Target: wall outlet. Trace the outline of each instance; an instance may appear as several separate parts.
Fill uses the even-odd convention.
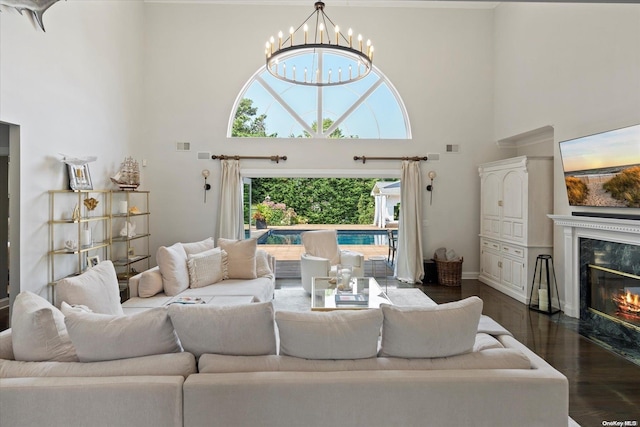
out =
[[[209,152],[198,152],[197,155],[197,159],[200,160],[210,160],[211,158],[211,153]]]
[[[438,161],[440,158],[440,154],[438,153],[428,153],[427,155],[428,161]]]

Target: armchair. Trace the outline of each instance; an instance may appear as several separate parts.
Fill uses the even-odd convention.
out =
[[[336,267],[338,264],[352,267],[352,276],[356,277],[360,277],[364,275],[364,258],[363,254],[357,252],[345,250],[340,250],[337,241],[337,230],[314,230],[302,233],[301,238],[305,251],[301,256],[301,278],[303,287],[307,293],[311,292],[312,277],[328,277],[336,275]]]

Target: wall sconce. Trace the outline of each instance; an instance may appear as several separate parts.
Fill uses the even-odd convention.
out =
[[[429,171],[428,174],[428,178],[430,179],[430,183],[431,184],[427,185],[426,190],[430,192],[430,205],[432,204],[433,188],[433,182],[435,178],[437,175],[435,171]]]
[[[204,203],[206,203],[206,199],[207,191],[211,189],[211,185],[207,183],[207,179],[210,175],[210,171],[206,169],[205,169],[201,172],[204,179]]]

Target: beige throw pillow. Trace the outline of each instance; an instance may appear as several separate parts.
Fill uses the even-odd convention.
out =
[[[154,296],[163,291],[164,288],[162,276],[159,269],[153,269],[142,272],[138,282],[138,296],[144,298],[148,298]]]
[[[399,307],[388,305],[381,305],[384,318],[380,356],[389,357],[414,358],[427,358],[444,357],[471,352],[474,346],[483,304],[480,298],[473,296],[460,301],[429,307]]]
[[[256,250],[256,273],[257,277],[263,277],[273,273],[270,266],[269,261],[269,255],[266,251],[262,250]]]
[[[188,255],[187,265],[188,267],[190,288],[198,288],[210,285],[219,282],[228,278],[227,263],[228,265],[227,252],[219,248],[215,248],[196,254],[192,254]]]
[[[174,296],[185,290],[189,287],[189,278],[187,266],[187,255],[181,243],[177,243],[168,247],[162,246],[158,248],[156,255],[156,259],[162,278],[164,291],[167,296]]]
[[[56,303],[58,306],[64,301],[71,305],[84,305],[90,308],[93,312],[97,313],[117,315],[122,315],[123,311],[121,305],[119,285],[115,269],[112,262],[109,259],[101,262],[96,266],[90,268],[80,275],[66,278],[59,281],[55,287]]]
[[[12,310],[11,333],[14,356],[16,361],[57,361],[64,362],[77,361],[76,352],[67,332],[63,313],[42,297],[27,291],[23,291],[16,296]]]
[[[383,318],[382,312],[377,309],[356,311],[312,312],[299,312],[277,311],[275,317],[278,328],[280,340],[280,355],[291,356],[308,359],[359,359],[375,357],[377,353],[377,345]]]
[[[276,354],[276,344],[273,306],[271,302],[222,307],[207,305],[193,305],[189,306],[178,304],[169,305],[169,314],[184,349],[198,357],[204,353],[246,356]]]
[[[209,238],[198,242],[186,243],[182,243],[183,248],[188,257],[188,255],[200,253],[214,248],[215,246],[213,238],[209,237]]]
[[[256,239],[236,240],[218,238],[218,246],[227,252],[228,256],[228,275],[229,279],[253,279],[257,278],[256,267],[256,257],[257,243]]]
[[[121,359],[178,352],[182,350],[167,311],[167,307],[160,307],[128,316],[115,316],[87,313],[78,313],[70,314],[64,319],[71,338],[81,362],[90,362]]]

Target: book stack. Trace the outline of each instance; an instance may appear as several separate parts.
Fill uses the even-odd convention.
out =
[[[335,297],[336,305],[349,305],[368,306],[368,295],[359,293],[357,294],[336,294]]]

